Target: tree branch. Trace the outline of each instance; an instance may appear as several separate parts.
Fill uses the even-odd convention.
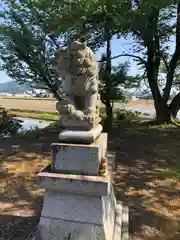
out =
[[[167,72],[169,71],[169,65],[167,60],[162,52],[161,51],[160,55],[163,61],[166,68]]]
[[[134,0],[134,1],[139,8],[139,0]]]
[[[178,3],[177,10],[177,15],[176,32],[176,45],[175,50],[172,57],[170,62],[168,71],[167,75],[167,79],[166,84],[164,90],[163,99],[166,103],[168,101],[172,85],[175,71],[179,60],[180,58],[180,3]]]
[[[130,57],[135,58],[141,61],[145,66],[146,67],[147,67],[147,63],[144,59],[139,56],[138,56],[131,54],[121,54],[113,57],[111,57],[111,60],[116,59],[120,57]],[[107,60],[107,58],[103,58],[103,60],[99,60],[98,62],[102,62]]]
[[[56,46],[57,50],[59,48],[59,44],[57,43],[55,38],[53,34],[49,33],[51,32],[49,31],[48,30],[45,26],[42,19],[41,18],[40,14],[38,14],[37,11],[35,17],[38,23],[39,22],[40,23],[43,30],[48,38],[50,39],[51,43],[52,43]]]
[[[59,45],[55,39],[55,36],[54,38],[53,34],[48,33],[50,34],[47,35],[52,42],[53,42],[57,49],[59,49]]]
[[[161,97],[161,94],[157,83],[158,71],[159,66],[156,66],[154,60],[155,56],[156,58],[153,43],[153,41],[148,47],[148,63],[147,76],[149,84],[153,97],[155,104],[160,101]]]

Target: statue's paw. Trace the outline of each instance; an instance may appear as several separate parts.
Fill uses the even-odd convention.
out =
[[[84,118],[84,113],[82,111],[78,110],[77,110],[73,112],[75,113],[74,114],[78,120],[83,120]]]
[[[96,108],[92,107],[89,107],[88,109],[84,111],[84,114],[89,117],[90,117],[94,116],[96,112]]]
[[[95,116],[91,114],[86,114],[88,115],[85,115],[86,120],[90,121],[88,122],[93,122],[95,118]]]
[[[65,107],[69,113],[73,113],[75,110],[74,106],[71,104],[67,104]]]
[[[56,103],[56,109],[60,114],[64,114],[68,113],[67,102],[63,100]]]

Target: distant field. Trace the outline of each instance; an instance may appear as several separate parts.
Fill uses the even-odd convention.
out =
[[[33,97],[18,96],[0,96],[0,99],[14,99],[19,100],[17,99],[22,100],[36,100],[51,101],[56,101],[56,99],[54,98],[47,98]]]
[[[9,97],[11,98],[0,98],[0,105],[7,109],[21,109],[34,110],[48,112],[55,112],[56,110],[56,101],[51,99],[52,100],[45,99],[47,100],[37,98],[39,99],[32,98],[34,99],[20,98],[13,98]]]
[[[0,105],[7,109],[21,109],[34,110],[46,112],[55,112],[56,110],[56,99],[32,98],[27,98],[5,97],[1,97],[0,100]],[[137,107],[138,109],[149,110],[153,109],[153,101],[151,100],[135,100],[133,101],[129,101],[126,105],[125,103],[117,102],[113,105],[115,105],[115,108],[120,108],[127,107],[131,108]]]

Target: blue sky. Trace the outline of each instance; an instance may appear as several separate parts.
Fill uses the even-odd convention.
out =
[[[131,46],[132,48],[133,41],[132,39],[126,40],[124,38],[118,39],[114,38],[111,42],[111,45],[112,57],[121,54],[129,53],[133,54],[132,51],[130,51]],[[138,72],[137,66],[135,62],[129,57],[122,57],[112,60],[113,65],[117,65],[117,63],[122,63],[128,61],[130,61],[131,65],[129,71],[129,75],[136,75]],[[98,52],[97,51],[96,55],[99,60],[101,56],[101,54],[105,52],[105,50],[104,48],[100,48]],[[137,54],[138,53],[134,54],[137,55]]]
[[[129,49],[132,45],[132,40],[118,39],[113,39],[111,43],[112,51],[112,56],[115,56],[120,54],[124,52],[128,52]],[[7,76],[5,72],[1,71],[0,72],[0,82],[6,82],[12,80]],[[129,72],[130,75],[135,75],[137,72],[137,67],[135,63],[133,61]],[[120,62],[124,62],[131,59],[128,57],[121,57],[121,58],[113,60],[113,64],[116,64]],[[104,50],[106,49],[102,48],[96,53],[97,58],[100,59],[102,53],[106,51]]]

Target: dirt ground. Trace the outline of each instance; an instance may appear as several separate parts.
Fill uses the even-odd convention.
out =
[[[51,111],[55,112],[56,110],[56,101],[48,100],[28,100],[12,98],[13,99],[0,98],[0,105],[7,109],[26,109],[40,111],[44,111],[46,112]],[[135,101],[131,101],[127,104],[115,103],[115,108],[120,108],[123,106],[129,107],[136,106],[140,106],[147,109],[152,109],[153,107],[153,101],[149,100],[133,100]]]
[[[180,181],[179,159],[180,153],[180,129],[164,129],[148,128],[147,126],[136,124],[121,123],[109,132],[109,141],[108,145],[109,151],[116,151],[116,166],[114,174],[115,178],[115,189],[117,199],[122,201],[130,207],[130,229],[132,240],[180,240]],[[27,235],[33,228],[37,224],[42,205],[43,190],[38,188],[35,177],[39,170],[49,162],[50,158],[50,144],[58,140],[59,129],[55,128],[49,128],[49,129],[25,136],[20,138],[16,137],[10,139],[0,140],[0,158],[1,162],[0,187],[0,240],[24,240]]]

